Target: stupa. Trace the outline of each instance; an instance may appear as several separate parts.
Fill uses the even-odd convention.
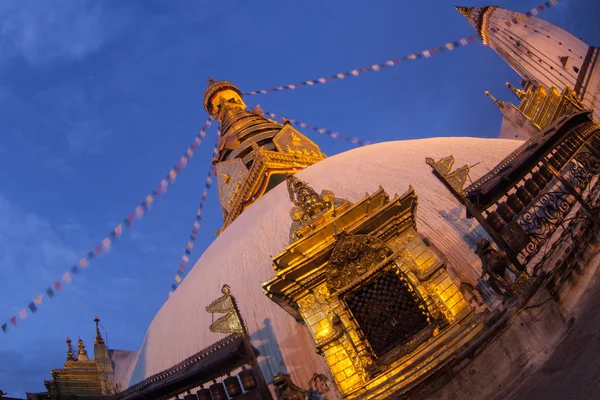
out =
[[[215,162],[224,221],[218,236],[156,315],[137,354],[113,360],[114,370],[106,372],[118,393],[106,395],[116,399],[328,398],[341,399],[425,398],[434,393],[436,398],[492,398],[522,374],[540,364],[563,334],[574,303],[584,292],[579,275],[594,274],[599,262],[592,260],[600,218],[600,126],[595,122],[592,87],[575,77],[567,82],[526,66],[504,47],[512,28],[536,43],[547,42],[526,24],[570,39],[576,55],[592,60],[598,52],[550,24],[531,17],[523,24],[520,14],[494,7],[459,8],[482,37],[529,82],[514,91],[521,103],[517,107],[495,100],[509,121],[502,139],[454,137],[380,143],[328,157],[312,141],[288,124],[266,119],[259,108],[248,110],[240,90],[231,82],[210,80],[203,106],[221,124],[222,140]],[[595,69],[586,61],[565,61],[571,75],[575,68],[594,83]],[[521,46],[529,48],[533,42],[522,40]],[[553,47],[552,56],[563,54]]]

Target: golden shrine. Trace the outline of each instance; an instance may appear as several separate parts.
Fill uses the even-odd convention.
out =
[[[218,155],[214,160],[218,182],[220,202],[223,210],[224,220],[221,232],[250,205],[267,192],[285,179],[286,174],[296,172],[325,158],[317,145],[291,126],[287,121],[282,125],[263,116],[262,110],[257,106],[252,111],[248,111],[241,92],[236,86],[229,82],[223,81],[216,82],[209,78],[209,85],[204,94],[204,107],[211,117],[215,118],[221,123],[221,141]]]
[[[574,91],[568,86],[561,92],[554,86],[548,89],[541,85],[533,86],[527,83],[525,90],[518,89],[508,82],[505,84],[519,98],[520,102],[517,108],[521,113],[534,123],[539,130],[543,130],[561,117],[578,112],[583,111],[584,107]],[[503,107],[505,102],[497,102],[497,104],[502,103]]]
[[[37,394],[35,398],[42,400],[62,399],[71,397],[84,398],[89,400],[102,399],[117,393],[114,377],[114,373],[108,350],[99,329],[99,319],[95,316],[96,334],[94,342],[94,358],[90,359],[82,339],[78,339],[77,354],[75,354],[70,337],[66,339],[67,347],[67,358],[63,369],[52,369],[51,374],[53,379],[43,382],[48,393]]]
[[[419,235],[415,220],[418,198],[412,186],[405,194],[391,199],[383,188],[354,204],[346,200],[336,199],[332,192],[325,190],[319,195],[304,182],[290,175],[287,179],[290,198],[295,205],[290,215],[294,221],[290,233],[290,244],[285,251],[273,258],[276,277],[262,285],[266,294],[296,319],[305,323],[313,337],[317,352],[324,357],[339,389],[344,398],[373,398],[409,387],[444,364],[451,355],[480,329],[473,322],[475,313],[445,269],[445,259],[432,243]]]

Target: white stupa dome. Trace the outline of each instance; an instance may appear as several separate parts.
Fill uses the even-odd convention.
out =
[[[289,372],[296,383],[305,387],[314,373],[329,373],[324,359],[315,353],[313,341],[307,328],[297,322],[264,294],[260,284],[275,276],[270,258],[284,250],[289,241],[291,203],[285,185],[279,185],[256,202],[230,225],[203,254],[175,293],[161,308],[150,325],[130,377],[122,377],[130,386],[168,368],[214,343],[224,335],[209,332],[212,316],[204,310],[206,306],[221,296],[221,285],[229,285],[247,325],[253,345],[262,353],[258,360],[268,383],[277,372]],[[329,189],[338,197],[355,202],[376,191],[381,185],[390,196],[404,193],[412,184],[419,198],[416,229],[445,254],[449,262],[448,271],[458,284],[465,281],[475,285],[480,273],[480,261],[473,252],[476,243],[485,233],[475,220],[465,218],[464,210],[432,173],[425,161],[426,156],[438,159],[451,155],[456,158],[456,166],[475,165],[471,170],[471,179],[475,180],[490,170],[523,142],[503,139],[437,138],[382,143],[349,151],[326,159],[300,172],[298,176],[316,190]]]

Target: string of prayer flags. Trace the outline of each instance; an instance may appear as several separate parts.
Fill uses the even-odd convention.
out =
[[[397,66],[404,62],[430,57],[447,51],[451,51],[457,48],[464,47],[475,40],[475,36],[469,36],[458,40],[446,43],[437,47],[432,48],[381,63],[354,69],[350,71],[343,72],[328,76],[293,84],[275,87],[269,89],[253,91],[243,94],[247,96],[259,94],[265,94],[287,90],[294,90],[306,86],[322,85],[330,82],[334,80],[342,80],[346,78],[358,76],[368,72],[376,72],[383,69]]]
[[[243,94],[247,96],[259,94],[265,94],[287,90],[294,90],[306,86],[312,86],[325,84],[335,80],[342,80],[349,77],[355,77],[368,72],[376,72],[386,68],[394,67],[406,61],[424,58],[428,58],[446,51],[451,51],[457,48],[466,46],[470,43],[475,41],[475,36],[468,36],[455,41],[449,42],[437,47],[425,50],[381,63],[363,67],[340,73],[298,83],[275,87],[268,89],[253,91]],[[550,0],[542,3],[519,16],[520,21],[525,21],[527,17],[533,17],[544,11],[557,5],[559,0]],[[518,18],[513,18],[512,23],[517,24]],[[504,22],[510,27],[511,21]]]
[[[551,1],[546,1],[538,6],[533,8],[529,11],[524,14],[520,14],[525,16],[528,17],[537,16],[539,13],[545,11],[550,8],[554,6],[558,3],[558,0],[549,0]],[[522,20],[525,20],[525,17],[521,17]]]
[[[177,288],[183,279],[184,271],[187,267],[190,260],[191,252],[194,247],[194,243],[196,239],[201,226],[203,208],[209,192],[212,186],[213,180],[213,174],[216,178],[216,169],[215,165],[219,150],[221,137],[221,133],[219,129],[213,150],[214,156],[211,162],[211,166],[206,178],[199,206],[197,210],[190,236],[180,261],[177,272],[174,278],[175,282],[171,285],[171,289],[169,293],[169,298]]]
[[[268,112],[263,110],[264,114],[274,119],[284,122],[288,121],[292,124],[301,128],[308,129],[312,130],[320,134],[329,136],[336,139],[344,140],[350,142],[359,146],[365,146],[371,144],[371,142],[354,137],[350,137],[328,129],[316,127],[312,125],[292,119],[288,119],[270,112]]]
[[[124,228],[129,228],[136,218],[140,220],[151,207],[154,201],[164,193],[169,185],[173,184],[176,178],[186,166],[196,150],[200,145],[206,136],[206,132],[212,124],[212,118],[209,118],[206,122],[201,130],[187,150],[177,163],[161,181],[157,188],[145,197],[141,204],[134,208],[134,210],[120,223],[98,244],[75,264],[62,274],[60,279],[56,280],[53,284],[48,287],[24,308],[21,309],[6,322],[0,325],[3,332],[7,333],[11,326],[17,326],[19,320],[28,319],[29,313],[33,314],[37,312],[44,298],[52,299],[61,291],[64,285],[71,284],[74,276],[82,269],[86,268],[93,259],[109,251],[113,241],[121,236]]]

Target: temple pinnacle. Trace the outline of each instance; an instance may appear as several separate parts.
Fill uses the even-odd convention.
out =
[[[71,344],[72,342],[70,338],[68,337],[67,336],[66,341],[68,348],[67,357],[67,361],[75,361],[75,357],[73,351],[72,345]]]
[[[87,352],[85,348],[85,346],[81,338],[79,338],[78,341],[78,361],[85,361],[89,360]]]
[[[99,320],[98,316],[95,316],[94,320],[96,327],[96,336],[94,342],[94,344],[104,344],[104,343],[103,339],[99,330]]]
[[[456,6],[455,7],[464,17],[469,18],[472,7]]]
[[[526,92],[513,86],[510,82],[506,82],[506,86],[520,99],[522,99],[526,96]]]
[[[505,102],[500,101],[493,96],[489,91],[485,91],[485,94],[493,100],[499,108],[500,110],[504,109],[505,105]]]

